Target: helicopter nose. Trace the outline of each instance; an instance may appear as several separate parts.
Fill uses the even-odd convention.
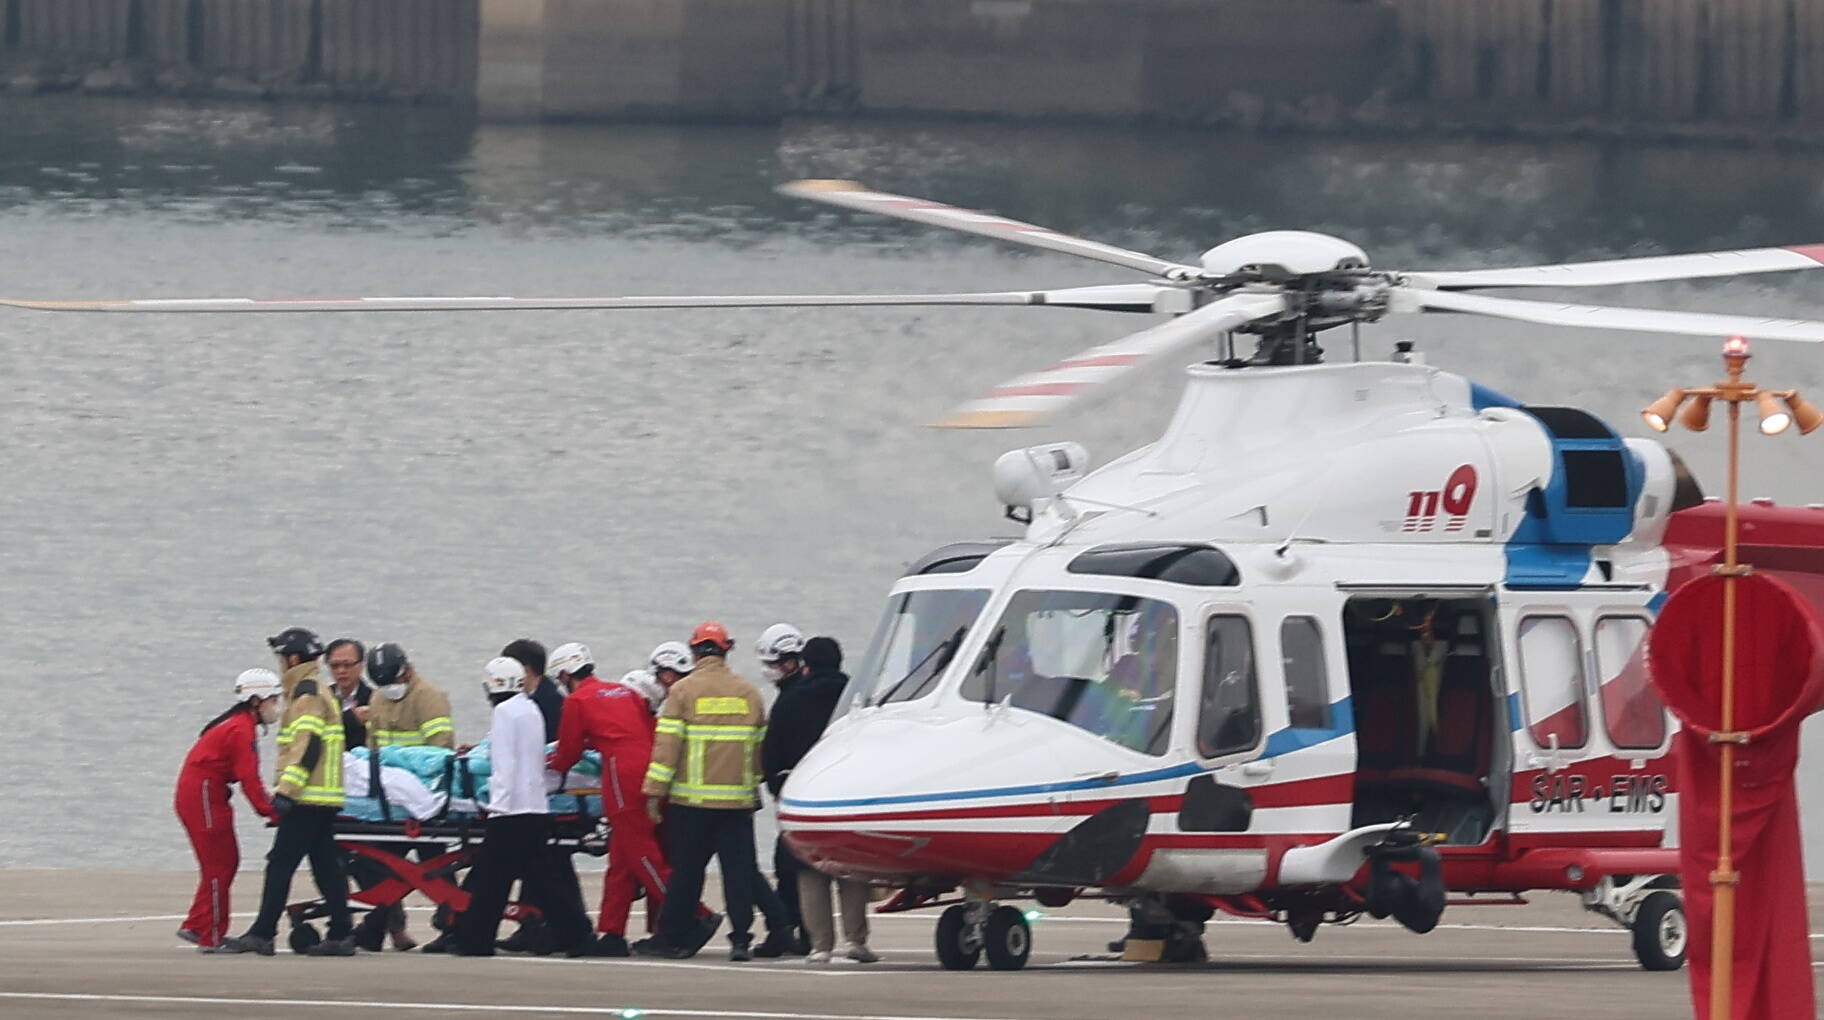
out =
[[[1029,871],[1031,864],[1099,807],[1129,799],[1107,788],[1106,744],[1073,728],[1031,713],[965,711],[943,718],[910,713],[893,706],[842,719],[794,770],[783,790],[779,819],[788,842],[801,859],[825,872],[859,878],[904,879],[925,876],[1013,877]]]

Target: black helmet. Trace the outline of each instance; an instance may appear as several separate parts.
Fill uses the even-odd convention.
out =
[[[303,627],[290,627],[267,639],[269,647],[277,655],[297,656],[307,661],[320,657],[323,652],[323,645],[315,633]]]
[[[404,668],[408,665],[406,654],[397,643],[388,642],[378,645],[369,651],[366,658],[366,672],[369,679],[375,686],[384,687],[402,681]]]

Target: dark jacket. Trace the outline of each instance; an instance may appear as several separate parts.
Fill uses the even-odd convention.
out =
[[[352,707],[343,709],[342,716],[347,744],[349,748],[366,746],[366,726],[355,715],[353,708],[369,705],[374,692],[374,688],[363,679],[358,683]],[[332,681],[329,685],[331,696],[340,701],[340,692]]]
[[[538,686],[530,697],[543,716],[546,743],[555,742],[558,738],[560,722],[566,698],[558,686],[557,682],[547,676]]]
[[[762,748],[762,767],[768,789],[777,800],[788,773],[798,765],[820,738],[831,718],[849,679],[845,673],[832,670],[804,675],[784,685],[773,706]]]

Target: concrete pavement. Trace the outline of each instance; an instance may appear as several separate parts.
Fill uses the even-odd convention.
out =
[[[811,968],[796,960],[729,964],[720,938],[693,961],[577,960],[507,956],[477,960],[389,952],[342,959],[201,956],[173,936],[195,881],[188,873],[0,870],[0,1014],[9,1018],[420,1015],[706,1017],[733,1020],[1017,1020],[1036,1018],[1340,1016],[1408,1020],[1415,1016],[1541,1017],[1689,1017],[1684,975],[1640,972],[1625,933],[1580,910],[1570,896],[1549,895],[1526,907],[1450,908],[1439,930],[1422,937],[1381,921],[1326,928],[1307,946],[1270,923],[1217,920],[1209,929],[1210,964],[1188,967],[1129,965],[1107,959],[1105,943],[1124,931],[1124,915],[1106,904],[1082,904],[1047,913],[1036,922],[1034,959],[1026,972],[943,972],[931,954],[933,911],[874,918],[874,943],[884,962]],[[258,873],[244,871],[236,887],[237,931],[256,902]],[[428,911],[415,910],[412,925],[420,937],[428,933]],[[600,872],[583,876],[592,900]]]

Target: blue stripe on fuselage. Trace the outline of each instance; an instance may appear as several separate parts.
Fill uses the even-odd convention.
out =
[[[791,808],[822,809],[958,801],[1118,788],[1218,771],[1225,766],[1211,768],[1191,762],[1165,768],[1124,775],[1112,780],[1092,778],[1040,784],[927,794],[897,795],[826,800],[809,800],[787,797],[781,799],[781,805]],[[1269,736],[1257,760],[1274,757],[1341,737],[1355,731],[1351,700],[1346,697],[1330,705],[1333,726],[1329,729],[1285,728]]]

